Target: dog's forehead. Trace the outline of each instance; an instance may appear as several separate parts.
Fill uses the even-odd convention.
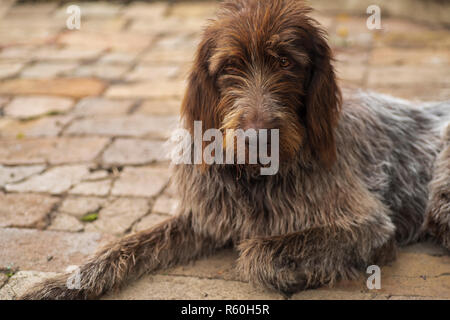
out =
[[[308,54],[302,45],[302,40],[295,27],[287,26],[276,28],[271,28],[263,26],[254,26],[250,25],[244,21],[240,21],[225,28],[221,28],[215,41],[216,44],[212,50],[209,61],[211,74],[217,72],[224,63],[243,62],[248,64],[257,63],[261,63],[267,61],[267,57],[271,57],[278,58],[287,54],[291,56],[302,65],[308,64],[309,60]]]
[[[248,0],[244,1],[230,1],[219,11],[217,19],[213,23],[215,45],[212,49],[209,61],[211,74],[218,71],[223,64],[227,62],[239,61],[249,63],[265,61],[268,56],[278,57],[287,53],[294,56],[295,60],[302,64],[307,64],[309,60],[306,52],[303,48],[303,43],[309,41],[303,27],[311,23],[306,15],[309,11],[308,7],[299,6],[299,1],[284,0],[276,1],[258,0],[260,1]],[[297,7],[288,6],[290,4]]]

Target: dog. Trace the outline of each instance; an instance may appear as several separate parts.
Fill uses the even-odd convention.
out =
[[[177,215],[148,230],[128,236],[104,248],[80,268],[80,289],[68,289],[66,283],[70,275],[66,274],[43,282],[24,295],[22,299],[95,299],[141,275],[208,255],[226,246],[235,246],[239,252],[237,268],[244,279],[286,295],[302,290],[332,284],[341,279],[354,279],[371,264],[382,265],[395,259],[396,247],[417,241],[423,237],[431,237],[446,248],[450,248],[450,102],[421,105],[375,93],[355,91],[341,93],[332,64],[332,54],[324,32],[316,21],[309,17],[311,10],[302,0],[229,0],[222,3],[216,19],[205,29],[195,57],[181,111],[182,127],[193,134],[194,121],[201,121],[204,129],[279,129],[280,163],[278,172],[273,175],[257,175],[254,166],[221,164],[201,165],[182,164],[174,166],[174,178],[181,196],[181,203]]]

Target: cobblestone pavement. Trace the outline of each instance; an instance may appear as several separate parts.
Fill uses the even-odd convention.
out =
[[[13,299],[34,282],[65,270],[67,266],[79,264],[100,245],[117,237],[147,228],[172,215],[177,205],[177,196],[170,184],[169,164],[164,147],[164,140],[175,125],[189,65],[205,19],[213,14],[216,3],[133,3],[126,5],[103,3],[82,3],[81,30],[67,30],[67,9],[52,2],[39,5],[15,5],[9,0],[1,0],[0,8],[0,299]],[[450,31],[393,18],[382,18],[383,30],[371,31],[366,28],[366,16],[318,13],[314,16],[330,31],[330,40],[336,53],[336,64],[342,84],[353,87],[363,87],[410,99],[433,100],[450,99]],[[398,261],[382,269],[382,290],[368,290],[365,284],[367,275],[356,281],[339,283],[335,289],[325,288],[295,294],[292,299],[397,299],[450,298],[450,260],[438,247],[428,244],[417,244],[401,250]],[[210,258],[145,277],[119,293],[111,294],[108,299],[128,298],[259,299],[282,299],[280,295],[257,288],[241,281],[232,268],[236,253],[227,249]]]

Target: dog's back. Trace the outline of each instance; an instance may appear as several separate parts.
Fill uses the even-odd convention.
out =
[[[428,185],[432,179],[434,165],[437,156],[442,148],[442,135],[450,117],[450,104],[446,102],[420,104],[378,93],[358,91],[360,92],[346,92],[340,125],[337,130],[338,134],[338,152],[341,157],[348,157],[350,152],[356,160],[354,166],[359,166],[367,186],[372,192],[376,193],[386,206],[390,209],[391,217],[396,227],[396,240],[404,244],[418,239],[425,214],[429,197],[429,190]]]
[[[450,126],[450,101],[442,101],[440,102],[431,102],[423,104],[424,111],[428,112],[433,115],[437,117],[437,124],[435,127],[439,135],[444,136],[446,128]]]

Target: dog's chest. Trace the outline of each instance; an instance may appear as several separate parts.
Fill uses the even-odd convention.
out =
[[[301,178],[297,175],[281,176],[256,179],[248,179],[221,172],[215,172],[215,175],[184,175],[184,177],[191,177],[190,182],[182,179],[185,205],[192,208],[194,226],[212,236],[217,235],[223,240],[223,237],[236,240],[259,236],[271,236],[297,232],[315,226],[321,222],[315,215],[310,203],[319,203],[320,199],[311,200],[312,192],[308,198],[301,195],[306,192],[304,186],[301,185]]]

